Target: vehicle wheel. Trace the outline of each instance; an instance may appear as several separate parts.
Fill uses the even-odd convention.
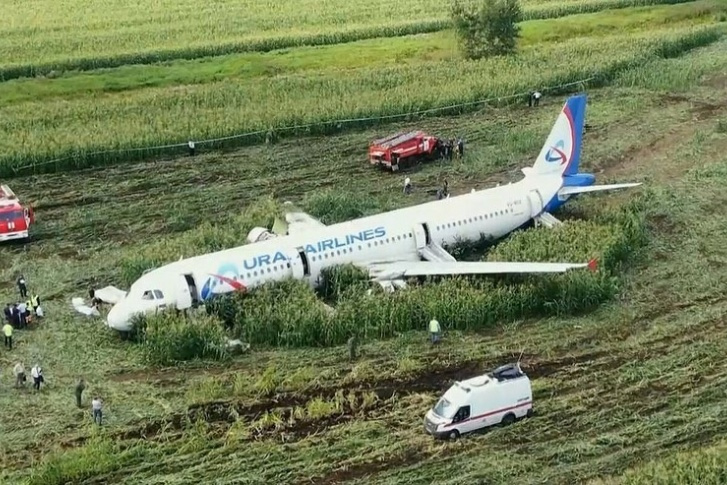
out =
[[[501,423],[506,426],[511,424],[515,422],[516,418],[514,414],[510,413],[503,417]]]
[[[460,437],[460,433],[455,429],[456,430],[453,430],[447,435],[448,439],[453,441],[458,439]]]
[[[531,408],[527,411],[526,415],[529,419],[530,418],[534,415],[534,410]]]

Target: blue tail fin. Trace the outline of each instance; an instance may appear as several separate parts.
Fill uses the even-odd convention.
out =
[[[531,173],[539,175],[556,174],[563,176],[574,175],[578,173],[581,152],[582,136],[584,127],[587,99],[585,93],[568,98],[566,102],[534,164]]]

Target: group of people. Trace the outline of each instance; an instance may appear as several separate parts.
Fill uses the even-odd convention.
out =
[[[2,328],[4,339],[4,345],[7,349],[12,350],[13,340],[13,329],[25,329],[32,321],[34,317],[41,318],[45,315],[41,306],[40,298],[36,293],[29,297],[25,278],[21,275],[17,282],[17,284],[21,297],[21,301],[13,304],[7,303],[4,309],[5,322]]]
[[[8,304],[4,308],[5,321],[3,329],[5,347],[12,350],[12,336],[14,328],[23,329],[31,322],[34,315],[39,318],[43,318],[43,310],[40,303],[40,297],[36,294],[29,296],[25,277],[21,275],[16,283],[22,299],[20,303]],[[22,362],[17,361],[13,369],[16,388],[24,388],[27,381],[26,371]],[[31,369],[30,374],[33,380],[33,388],[39,392],[45,381],[42,367],[36,363]],[[95,396],[91,404],[94,422],[101,426],[102,423],[102,409],[103,403],[100,397]],[[84,379],[80,377],[75,386],[76,405],[82,408],[82,394],[86,387]],[[93,290],[91,290],[91,297],[96,305],[100,300],[96,299]]]
[[[24,387],[26,381],[25,368],[21,362],[17,362],[13,370],[13,373],[15,377],[15,388]],[[31,376],[33,379],[33,387],[36,391],[40,390],[41,385],[44,381],[42,369],[37,363],[31,368]]]
[[[455,155],[459,160],[464,154],[464,143],[461,137],[455,141],[454,139],[444,140],[438,140],[438,148],[443,158],[451,161]]]
[[[7,304],[4,311],[6,319],[12,322],[16,328],[23,328],[31,321],[33,313],[38,317],[43,318],[43,310],[40,304],[40,298],[36,293],[29,297],[25,278],[21,275],[18,280],[17,284],[20,294],[21,299],[26,299],[12,305]]]

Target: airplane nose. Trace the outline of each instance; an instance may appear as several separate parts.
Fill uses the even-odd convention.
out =
[[[130,331],[129,319],[122,307],[121,303],[117,303],[112,307],[107,316],[107,323],[109,327],[115,330],[120,331]]]

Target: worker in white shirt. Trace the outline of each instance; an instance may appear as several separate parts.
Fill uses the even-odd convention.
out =
[[[441,331],[441,328],[439,323],[436,319],[432,319],[429,324],[429,328],[430,336],[432,344],[436,344],[439,340]]]
[[[410,177],[406,177],[404,183],[404,192],[407,196],[408,195],[410,194],[412,189]]]
[[[43,310],[41,305],[39,304],[36,309],[35,311],[38,318],[43,318],[44,314]]]
[[[542,95],[539,91],[535,91],[533,92],[532,92],[530,97],[529,106],[536,106],[536,108],[539,104],[539,101],[542,96]]]
[[[20,324],[20,328],[25,328],[27,324],[27,317],[26,310],[27,312],[27,307],[26,303],[21,301],[18,305],[19,320]]]
[[[94,422],[101,426],[102,422],[102,400],[97,395],[92,401],[92,406],[93,416]]]
[[[23,387],[26,379],[25,374],[24,366],[18,361],[14,367],[13,372],[16,378],[15,387]]]
[[[31,369],[31,376],[34,382],[33,387],[39,392],[41,384],[44,380],[42,372],[42,368],[37,364]]]

